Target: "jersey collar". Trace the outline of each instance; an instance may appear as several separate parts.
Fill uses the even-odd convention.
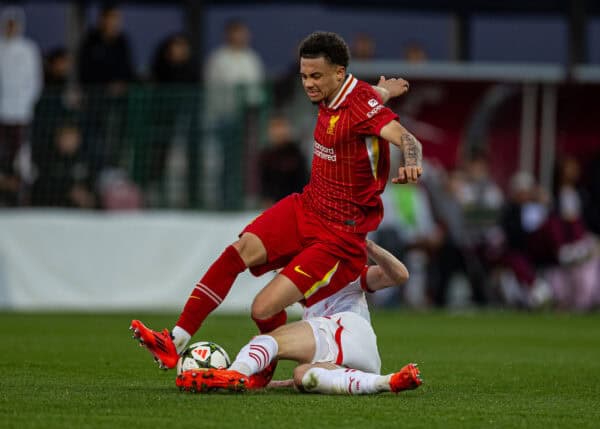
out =
[[[357,85],[358,81],[352,74],[348,74],[339,92],[329,104],[327,107],[330,109],[335,109],[339,108],[341,104],[345,101],[347,97],[352,91],[356,85]]]

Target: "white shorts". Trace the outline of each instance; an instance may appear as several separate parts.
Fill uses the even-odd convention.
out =
[[[348,312],[342,312],[330,316],[305,319],[312,327],[316,345],[316,352],[311,363],[330,362],[338,365],[371,373],[379,374],[381,369],[381,362],[377,346],[376,336],[370,323],[356,313]]]

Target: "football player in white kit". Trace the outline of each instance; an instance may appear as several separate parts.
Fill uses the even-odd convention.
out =
[[[408,364],[394,374],[380,375],[381,362],[377,346],[376,336],[371,324],[365,291],[370,292],[405,283],[409,275],[405,265],[387,251],[371,241],[367,241],[368,256],[378,265],[366,266],[360,277],[333,295],[305,309],[302,320],[282,326],[270,333],[256,336],[240,351],[229,369],[201,371],[197,370],[186,371],[178,376],[176,383],[182,390],[197,391],[209,391],[215,389],[243,390],[266,387],[270,380],[261,375],[274,359],[284,359],[296,361],[299,365],[294,369],[294,380],[271,382],[270,387],[295,385],[301,391],[334,394],[370,394],[388,391],[397,392],[418,387],[422,382],[416,364]]]

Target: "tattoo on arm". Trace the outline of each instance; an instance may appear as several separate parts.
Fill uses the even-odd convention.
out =
[[[399,155],[398,159],[399,161],[399,165],[400,167],[404,167],[406,165],[404,153],[403,151],[399,151]]]
[[[419,141],[411,134],[407,132],[403,134],[401,138],[403,147],[404,166],[416,166],[420,167],[422,164],[422,147]]]

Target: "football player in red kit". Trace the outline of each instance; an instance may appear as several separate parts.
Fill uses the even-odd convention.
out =
[[[237,276],[248,268],[255,276],[282,267],[278,274],[255,298],[250,312],[261,333],[272,331],[286,322],[285,308],[299,300],[311,305],[333,294],[358,277],[366,262],[365,238],[368,232],[376,229],[384,214],[380,196],[388,180],[390,164],[389,143],[397,146],[404,158],[393,183],[415,183],[421,174],[421,144],[398,121],[397,116],[383,104],[389,97],[400,95],[409,88],[404,80],[380,81],[381,91],[347,73],[349,54],[348,46],[338,34],[327,32],[314,32],[302,42],[299,49],[300,74],[305,91],[311,102],[320,108],[314,135],[314,151],[310,181],[301,194],[292,194],[265,211],[242,231],[238,240],[228,247],[211,266],[193,290],[174,328],[160,332],[152,331],[137,320],[132,321],[131,327],[136,338],[148,349],[163,368],[175,367],[178,357],[204,320],[225,298]]]

